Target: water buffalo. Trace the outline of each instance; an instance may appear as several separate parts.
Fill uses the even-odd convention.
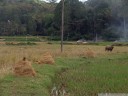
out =
[[[107,46],[105,47],[105,51],[110,51],[111,52],[113,50],[114,46],[112,44],[111,46]]]

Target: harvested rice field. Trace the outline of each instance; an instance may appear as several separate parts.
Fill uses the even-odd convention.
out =
[[[5,43],[0,43],[0,96],[98,96],[98,93],[128,93],[128,71],[127,68],[128,68],[128,46],[114,46],[114,48],[112,52],[105,51],[105,45],[102,44],[100,45],[88,45],[66,44],[64,45],[64,52],[62,53],[60,52],[60,44],[59,43],[35,42],[36,44],[33,45],[9,45]],[[20,67],[16,68],[16,72],[25,72],[26,75],[21,75],[20,76],[15,74],[15,66],[17,66],[18,62],[22,62],[23,64],[19,63],[19,65]],[[21,67],[27,66],[27,68],[23,70],[21,70]],[[23,60],[24,56],[27,59],[27,61],[25,61]],[[30,63],[26,64],[26,62],[30,62]],[[17,71],[18,69],[19,68],[20,70],[19,71]],[[32,72],[32,74],[28,75],[30,73]],[[27,72],[26,70],[28,70]],[[19,73],[22,74],[22,73]]]

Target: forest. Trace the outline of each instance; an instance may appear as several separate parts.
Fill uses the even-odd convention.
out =
[[[65,0],[64,3],[64,40],[71,41],[69,40],[74,40],[83,39],[96,41],[97,40],[111,41],[120,40],[128,40],[128,12],[127,14],[128,8],[128,1],[126,0],[88,0],[84,2],[82,2],[78,0]],[[62,1],[58,2],[55,1],[57,0],[47,0],[50,2],[46,2],[41,0],[0,0],[0,35],[3,36],[22,36],[26,35],[39,36],[48,36],[50,39],[55,40],[60,40],[61,30],[61,19],[62,5]]]

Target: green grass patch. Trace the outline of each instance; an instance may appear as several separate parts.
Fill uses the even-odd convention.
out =
[[[87,40],[87,43],[78,43],[75,41],[64,41],[63,44],[66,45],[88,45],[101,46],[113,45],[116,46],[128,46],[128,42],[90,42],[92,41],[88,42]],[[58,41],[49,41],[48,44],[60,44],[62,42]]]
[[[84,58],[80,57],[70,58],[57,58],[56,60],[56,64],[54,65],[39,65],[33,64],[33,66],[37,73],[36,77],[18,77],[14,76],[11,74],[2,79],[0,79],[0,96],[50,96],[51,88],[52,90],[54,83],[57,88],[59,88],[59,87],[62,83],[66,85],[65,89],[69,94],[70,92],[70,96],[97,96],[98,93],[127,93],[128,91],[128,69],[127,71],[128,65],[128,54],[124,53],[125,54],[116,54],[109,56],[93,58]]]
[[[24,41],[29,42],[39,42],[47,40],[48,37],[44,36],[37,36],[39,37],[35,36],[1,36],[0,39],[1,40],[8,42],[26,42]]]
[[[70,93],[70,96],[97,96],[99,92],[100,93],[127,93],[128,91],[128,70],[127,71],[128,65],[128,54],[119,54],[117,55],[111,56],[109,57],[88,59],[79,58],[73,59],[62,60],[64,65],[66,65],[68,69],[63,71],[63,70],[59,73],[57,74],[55,79],[54,81],[56,85],[56,86],[60,86],[63,82],[66,86],[66,90]]]
[[[4,39],[6,40],[4,41],[23,41],[21,42],[26,41],[38,42],[37,41],[39,42],[41,40],[39,38],[31,37],[32,38],[28,37],[27,38],[25,37],[18,37],[20,38],[16,37],[9,37]]]
[[[18,77],[11,75],[11,74],[0,80],[0,96],[50,96],[49,91],[51,87],[52,83],[52,79],[54,76],[57,70],[58,70],[56,66],[48,65],[37,65],[33,64],[34,67],[37,73],[36,77]]]

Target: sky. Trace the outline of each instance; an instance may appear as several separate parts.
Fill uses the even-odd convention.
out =
[[[88,1],[86,0],[78,0],[84,2],[84,1]],[[61,0],[56,1],[59,2]],[[46,0],[44,0],[44,1],[45,1]]]
[[[83,1],[83,2],[88,0],[80,0],[78,1]],[[57,0],[59,1],[61,0]]]

